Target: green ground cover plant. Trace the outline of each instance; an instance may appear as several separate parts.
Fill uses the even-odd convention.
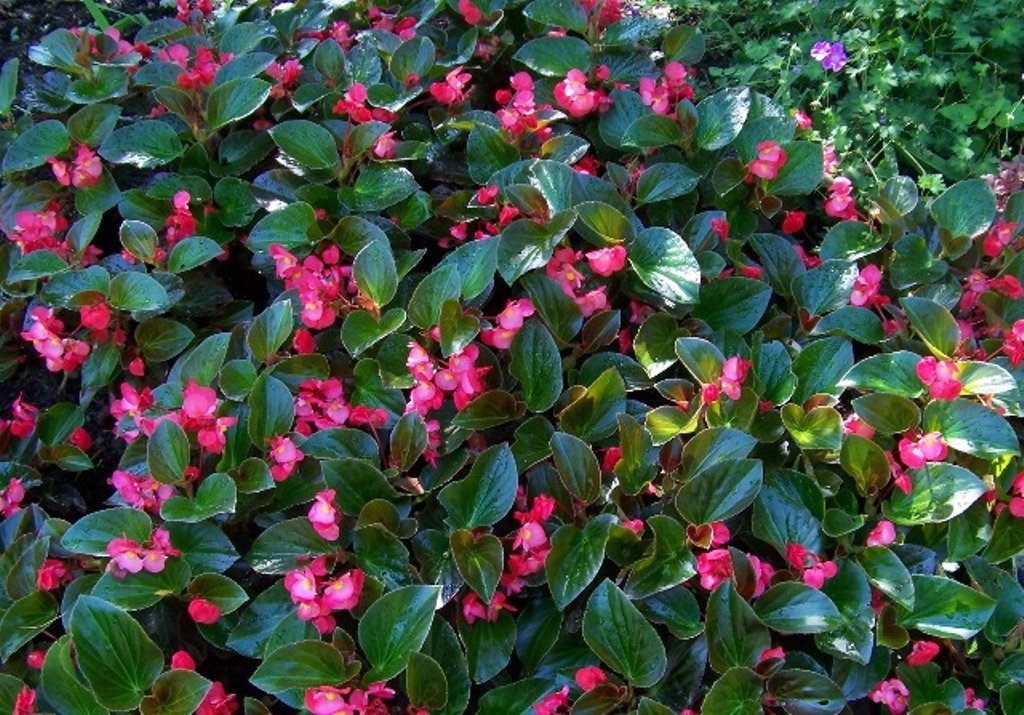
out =
[[[1017,571],[1024,546],[1024,475],[1018,438],[1024,406],[1024,193],[971,176],[926,199],[913,178],[895,175],[872,188],[848,174],[785,104],[745,85],[711,89],[700,82],[706,40],[694,26],[625,13],[615,0],[419,1],[384,7],[318,1],[226,7],[181,0],[176,15],[133,27],[57,29],[0,70],[0,395],[0,712],[146,715],[635,713],[660,714],[1016,713],[1024,710],[1024,594]],[[830,41],[814,51],[832,67],[857,54]]]
[[[1024,5],[1018,0],[1002,3],[978,3],[967,0],[855,0],[721,2],[699,3],[684,0],[670,5],[681,14],[697,15],[717,65],[706,69],[711,86],[748,85],[787,107],[803,110],[814,123],[814,136],[834,147],[854,179],[880,184],[901,173],[912,175],[928,194],[939,194],[946,183],[996,171],[996,159],[1011,160],[1024,150],[1024,86],[1020,70],[1024,64]],[[821,42],[841,45],[846,58],[842,63],[815,57],[814,46]]]

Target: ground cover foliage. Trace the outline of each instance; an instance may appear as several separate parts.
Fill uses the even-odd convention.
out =
[[[1022,67],[1024,31],[1021,0],[986,5],[962,0],[894,1],[866,0],[821,0],[817,2],[694,2],[684,0],[670,5],[681,15],[698,17],[716,64],[707,70],[713,85],[748,84],[786,106],[801,109],[814,117],[816,136],[836,148],[848,171],[858,182],[880,183],[900,173],[911,173],[929,194],[938,194],[951,182],[998,171],[997,160],[1009,161],[1021,153],[1024,140]],[[820,43],[842,46],[842,62],[819,61],[813,50]]]
[[[17,59],[0,71],[1,388],[0,425],[0,709],[17,713],[510,713],[1016,713],[1024,708],[1019,552],[1024,548],[1024,476],[1019,451],[1024,349],[1024,195],[969,177],[928,200],[906,176],[864,190],[816,140],[804,117],[747,87],[712,89],[699,79],[705,40],[696,28],[624,13],[614,1],[418,2],[383,8],[315,2],[217,9],[202,0],[138,28],[55,30],[28,53],[40,71],[21,89]],[[814,50],[834,68],[846,51],[831,42]]]

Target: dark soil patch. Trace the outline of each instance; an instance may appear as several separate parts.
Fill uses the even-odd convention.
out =
[[[79,0],[0,0],[0,59],[18,58],[25,59],[30,46],[48,33],[58,28],[68,28],[93,25],[93,19],[85,5]],[[127,15],[142,15],[152,20],[168,14],[170,10],[160,7],[160,0],[98,0],[110,24],[114,24]],[[130,38],[141,23],[135,23],[125,29]]]

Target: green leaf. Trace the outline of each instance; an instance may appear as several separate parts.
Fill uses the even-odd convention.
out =
[[[85,414],[81,407],[72,403],[62,402],[51,407],[39,418],[36,428],[36,436],[46,445],[51,447],[65,442],[75,429],[82,426],[85,420]]]
[[[263,531],[255,540],[246,558],[252,568],[259,573],[270,574],[283,574],[297,567],[298,561],[333,552],[336,547],[318,535],[306,517],[297,517],[273,525]]]
[[[108,715],[108,711],[98,705],[93,694],[80,680],[77,674],[75,664],[72,659],[70,636],[64,635],[48,649],[41,673],[41,687],[42,693],[53,707],[59,712],[72,712],[78,715]]]
[[[535,271],[524,275],[521,282],[529,293],[531,300],[539,315],[550,329],[555,338],[565,343],[571,342],[583,325],[583,318],[579,307],[574,299],[565,294],[558,282],[539,272]]]
[[[160,309],[168,305],[169,301],[168,295],[163,285],[146,273],[132,272],[122,272],[112,278],[108,298],[111,306],[121,310],[142,312]]]
[[[919,397],[923,391],[923,385],[916,373],[916,367],[921,358],[918,354],[905,351],[873,355],[860,361],[846,372],[838,382],[839,387],[846,388],[851,387],[866,391],[878,392],[910,398]]]
[[[548,329],[538,319],[532,318],[527,320],[513,339],[510,348],[510,374],[518,380],[522,386],[522,396],[529,410],[536,412],[544,412],[551,408],[562,392],[563,382],[561,357],[557,346]]]
[[[3,158],[3,173],[6,174],[17,171],[25,171],[43,165],[49,157],[59,156],[70,148],[70,138],[64,124],[57,120],[46,120],[33,125],[26,131],[18,136],[7,148]],[[10,63],[5,63],[4,67],[5,71]]]
[[[264,691],[273,694],[280,694],[292,689],[317,687],[323,685],[336,685],[348,679],[345,663],[341,653],[330,644],[312,640],[303,640],[296,643],[284,645],[268,654],[251,677],[252,684]]]
[[[591,49],[587,41],[574,37],[540,37],[527,42],[519,48],[512,58],[542,76],[564,78],[570,69],[579,69],[585,73],[589,70],[591,62]]]
[[[841,624],[841,617],[835,605],[826,595],[815,589],[802,583],[790,581],[772,587],[759,597],[754,605],[754,611],[763,623],[773,630],[785,633],[801,633],[805,634],[825,632],[837,627]]]
[[[674,344],[676,354],[681,362],[699,383],[706,384],[715,382],[721,376],[725,358],[717,347],[708,341],[701,338],[691,337],[683,337],[676,340]]]
[[[486,449],[476,458],[467,477],[444,488],[437,497],[448,513],[451,524],[456,528],[471,529],[480,526],[491,526],[507,515],[513,504],[518,482],[518,474],[513,456],[506,442]]]
[[[545,570],[552,599],[559,610],[564,610],[593,580],[598,573],[604,560],[605,549],[610,529],[616,520],[611,514],[601,514],[589,521],[582,530],[571,524],[562,525],[551,538],[551,549],[545,561]]]
[[[439,327],[442,356],[448,358],[454,354],[461,353],[476,337],[480,331],[480,320],[474,315],[464,313],[460,301],[454,299],[444,302],[439,320]]]
[[[857,264],[844,260],[826,260],[818,267],[796,276],[792,282],[792,292],[798,306],[805,309],[811,316],[819,316],[842,307],[848,303],[856,280],[859,274]]]
[[[189,523],[203,521],[219,514],[234,513],[237,495],[235,482],[227,474],[213,473],[204,478],[193,499],[181,496],[175,496],[168,499],[162,504],[160,510],[161,518],[167,521],[179,521]]]
[[[585,35],[587,28],[587,16],[585,10],[574,0],[533,0],[523,10],[523,14],[536,22],[552,27],[561,27]]]
[[[361,292],[369,298],[380,308],[386,306],[396,294],[398,285],[398,276],[395,261],[389,245],[384,241],[378,239],[370,242],[359,251],[354,260],[352,267],[352,275]]]
[[[340,459],[322,459],[321,466],[324,478],[330,488],[336,490],[336,502],[344,514],[356,517],[368,503],[376,499],[393,501],[398,495],[381,472],[370,463],[361,459],[349,458]]]
[[[279,124],[269,130],[271,137],[281,151],[304,168],[315,170],[333,170],[339,165],[339,153],[334,136],[329,130],[318,124],[307,120],[290,120]]]
[[[912,609],[897,606],[898,623],[907,628],[912,628],[934,637],[965,640],[973,636],[985,626],[994,611],[996,602],[984,594],[949,578],[937,576],[913,575],[912,579],[915,593],[914,605]]]
[[[496,622],[479,619],[472,625],[467,624],[461,617],[458,621],[459,632],[465,645],[470,675],[475,682],[481,683],[489,681],[502,671],[509,662],[516,638],[516,623],[508,611],[500,611]]]
[[[446,301],[458,299],[461,292],[461,282],[459,270],[455,265],[438,266],[420,282],[413,291],[408,304],[408,318],[416,326],[425,330],[438,324],[442,307]]]
[[[661,163],[646,167],[637,182],[636,197],[638,205],[646,204],[673,199],[688,194],[696,188],[701,176],[684,164],[672,163]]]
[[[215,131],[232,122],[249,116],[262,106],[269,96],[271,88],[271,84],[263,80],[245,77],[239,77],[225,82],[215,87],[209,94],[206,107],[206,118],[210,131]]]
[[[191,236],[181,241],[174,246],[168,259],[167,270],[171,273],[183,273],[206,263],[220,256],[224,250],[221,245],[212,239],[200,236]]]
[[[173,484],[183,480],[184,471],[190,465],[190,449],[188,437],[180,425],[170,419],[159,422],[146,444],[148,473],[159,482]]]
[[[430,630],[440,591],[439,586],[407,586],[388,593],[373,603],[366,611],[358,625],[358,642],[372,667],[365,675],[368,683],[387,680],[402,672],[406,667],[410,654],[419,650],[423,645]]]
[[[420,188],[411,172],[403,167],[399,167],[371,164],[361,170],[354,186],[351,190],[343,188],[341,194],[342,200],[356,210],[363,212],[379,212],[391,207],[412,195]]]
[[[738,667],[729,670],[714,681],[701,706],[701,715],[759,715],[764,712],[761,702],[763,694],[761,680],[750,668]]]
[[[195,577],[188,586],[188,593],[194,597],[203,598],[218,606],[225,615],[233,612],[245,605],[249,600],[246,591],[233,580],[220,574],[212,573],[206,573]]]
[[[148,224],[143,221],[133,220],[122,221],[119,231],[119,235],[122,246],[137,259],[148,262],[153,262],[158,238],[154,229]]]
[[[490,390],[478,396],[457,414],[451,423],[457,427],[470,430],[481,430],[491,428],[519,418],[525,413],[525,406],[510,393],[504,390]]]
[[[399,308],[394,308],[387,311],[378,319],[368,311],[358,310],[349,313],[346,317],[342,326],[341,335],[342,341],[345,347],[353,357],[357,357],[371,347],[396,331],[405,323],[406,312]]]
[[[470,176],[474,182],[484,185],[494,173],[520,160],[520,153],[499,131],[485,124],[476,123],[473,127],[469,135],[466,148],[466,158]]]
[[[483,534],[476,536],[468,530],[457,530],[450,535],[451,552],[459,572],[469,585],[479,596],[483,603],[488,603],[492,600],[502,572],[504,560],[504,550],[498,538],[489,534]]]
[[[887,517],[898,524],[909,525],[945,522],[963,513],[988,490],[983,482],[968,469],[947,463],[928,463],[924,468],[907,471],[912,483],[911,494],[904,494],[899,488],[893,491],[888,502],[883,505],[883,510]]]
[[[842,433],[842,417],[835,408],[820,406],[805,412],[798,404],[786,404],[781,411],[782,422],[798,446],[805,450],[837,450],[841,447]]]
[[[599,497],[601,486],[601,468],[596,456],[588,443],[564,432],[557,432],[551,438],[550,442],[555,466],[563,484],[570,493],[587,504],[594,502]]]
[[[929,209],[931,216],[941,227],[955,238],[974,238],[989,228],[996,214],[996,199],[985,179],[969,179],[955,184],[931,202]]]
[[[121,579],[115,578],[112,572],[104,573],[93,587],[91,594],[125,610],[138,610],[152,606],[167,596],[175,596],[181,593],[191,577],[191,570],[187,563],[179,558],[170,558],[162,570],[156,573],[142,571],[136,574],[130,574]]]
[[[874,496],[890,481],[890,466],[885,451],[871,440],[867,439],[856,434],[848,434],[844,439],[840,456],[840,461],[844,470],[854,478],[859,492],[864,496]]]
[[[579,222],[575,224],[577,231],[587,240],[595,245],[602,246],[608,246],[617,245],[623,242],[633,240],[635,233],[633,226],[620,210],[602,201],[585,201],[576,205],[576,212],[579,218]]]
[[[286,249],[291,250],[308,245],[310,241],[306,231],[315,223],[315,211],[308,203],[296,202],[278,209],[261,218],[252,229],[246,245],[251,250],[258,253],[267,253],[271,244],[280,244]]]
[[[78,665],[100,704],[112,710],[122,711],[136,709],[164,667],[164,654],[134,619],[122,610],[107,602],[89,595],[81,595],[76,602],[71,620],[70,631],[74,644]]]
[[[956,320],[948,310],[932,300],[910,296],[901,299],[901,303],[911,324],[931,351],[940,359],[947,360],[956,352],[960,342],[960,330]]]
[[[176,133],[169,123],[156,120],[141,120],[114,131],[98,148],[98,153],[101,157],[114,164],[129,164],[141,169],[147,169],[167,164],[179,156],[185,150]]]
[[[958,365],[959,371],[958,378],[962,384],[964,393],[976,395],[995,395],[1017,390],[1017,381],[1007,370],[997,364],[977,361],[959,361]]]
[[[668,116],[659,114],[647,114],[638,118],[629,125],[621,139],[621,144],[646,149],[650,149],[679,144],[683,139],[683,132],[679,125]]]
[[[448,686],[445,674],[440,664],[429,656],[414,651],[410,656],[406,674],[406,692],[412,705],[422,709],[437,710],[445,706],[448,700]]]
[[[925,432],[939,431],[947,445],[955,450],[986,459],[1007,455],[1019,455],[1019,445],[1015,432],[1007,420],[989,408],[976,402],[960,399],[948,401],[933,400],[924,408],[923,427]]]
[[[61,545],[71,553],[107,557],[107,546],[112,539],[124,536],[141,544],[149,539],[153,526],[149,516],[143,511],[130,508],[113,508],[93,512],[81,518],[71,526],[61,539]]]
[[[847,698],[843,690],[830,679],[818,672],[796,669],[784,669],[773,674],[767,684],[768,691],[778,705],[792,715],[835,715],[846,707]]]
[[[15,601],[7,607],[0,621],[0,659],[8,662],[14,653],[48,627],[59,615],[58,604],[52,595],[45,591],[35,591]]]
[[[730,330],[742,335],[756,327],[768,306],[772,293],[771,286],[761,281],[738,277],[727,277],[701,285],[698,304],[693,310],[693,316],[705,322],[714,330]]]
[[[583,619],[583,637],[589,647],[605,664],[622,675],[633,687],[649,687],[661,678],[667,667],[666,653],[660,638],[655,630],[619,588],[606,579],[597,587],[588,600]]]
[[[17,87],[19,59],[15,57],[7,60],[0,69],[0,116],[6,117],[10,116],[10,110],[17,93]]]
[[[293,310],[291,301],[283,300],[272,304],[258,316],[254,320],[246,335],[246,341],[255,359],[264,363],[268,362],[270,357],[275,354],[290,336],[294,325]]]
[[[920,421],[920,411],[915,403],[906,397],[881,393],[865,395],[855,399],[851,403],[857,416],[878,431],[887,434],[895,434],[904,432],[917,426]]]
[[[675,505],[680,514],[692,524],[699,525],[727,519],[745,510],[755,499],[763,483],[763,468],[760,460],[750,459],[718,460],[685,483],[676,495]]]
[[[265,372],[257,379],[249,396],[248,403],[250,410],[248,425],[249,434],[253,444],[262,450],[268,449],[270,439],[287,433],[291,428],[295,417],[293,396],[283,382]]]
[[[838,608],[843,621],[839,629],[815,635],[815,642],[819,648],[840,658],[866,664],[870,659],[873,645],[872,628],[874,614],[870,606],[871,591],[868,581],[862,569],[851,560],[841,559],[837,561],[838,571],[836,576],[825,581],[821,590]]]
[[[864,549],[858,556],[858,561],[864,569],[871,584],[898,603],[909,608],[913,607],[915,592],[910,573],[902,561],[890,549],[880,546],[872,546]]]
[[[675,519],[663,514],[654,514],[647,519],[647,526],[651,528],[654,538],[649,554],[633,563],[625,590],[626,594],[632,598],[645,598],[672,588],[686,581],[696,574],[696,561],[689,550],[686,532],[681,523]]]
[[[678,304],[693,304],[702,292],[700,285],[701,273],[696,259],[684,240],[677,234],[666,228],[655,227],[642,230],[630,245],[628,255],[630,263],[642,282],[670,302]]]
[[[606,370],[587,388],[585,393],[564,409],[559,416],[559,423],[562,430],[588,443],[593,443],[610,435],[615,431],[617,425],[616,416],[626,410],[625,384],[621,375],[613,366]]]
[[[853,261],[875,253],[886,245],[886,239],[884,235],[875,231],[867,224],[863,222],[846,220],[832,226],[825,235],[818,254],[825,260],[838,259],[849,261]]]
[[[792,141],[781,145],[787,154],[787,160],[779,170],[776,178],[767,182],[766,190],[772,195],[778,196],[810,194],[819,184],[823,176],[824,155],[822,145],[816,142],[802,141]]]
[[[709,662],[717,672],[724,673],[734,667],[751,667],[757,664],[761,653],[771,645],[769,632],[746,601],[738,594],[730,581],[725,581],[715,589],[708,600],[706,630]]]
[[[211,685],[211,681],[192,671],[183,669],[175,669],[162,674],[153,685],[153,693],[143,699],[140,708],[141,715],[192,715],[202,702]]]
[[[723,90],[706,98],[697,105],[698,121],[694,136],[699,147],[708,151],[713,151],[726,146],[738,136],[748,116],[751,102],[751,91],[747,88],[733,88]]]
[[[400,83],[404,84],[410,75],[425,79],[433,66],[435,61],[436,48],[428,37],[413,37],[399,45],[392,55],[389,66],[392,76]]]

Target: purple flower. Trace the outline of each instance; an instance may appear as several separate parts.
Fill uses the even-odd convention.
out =
[[[810,53],[813,58],[821,61],[823,68],[827,70],[838,71],[844,67],[848,59],[844,46],[841,42],[832,43],[823,40],[815,43]]]
[[[831,43],[823,40],[815,43],[810,53],[813,58],[820,61],[825,59],[829,54],[831,50]]]

